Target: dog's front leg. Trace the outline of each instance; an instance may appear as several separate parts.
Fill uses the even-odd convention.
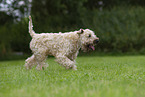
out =
[[[70,69],[77,70],[77,65],[76,67],[75,62],[72,61],[67,57],[63,55],[60,55],[56,56],[56,62],[57,62],[63,66],[67,69]]]

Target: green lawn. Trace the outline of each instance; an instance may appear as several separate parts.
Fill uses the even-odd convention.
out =
[[[34,68],[31,70],[25,70],[24,66],[24,60],[16,61],[1,61],[0,64],[0,97],[145,97],[145,56],[104,56],[98,57],[100,56],[96,57],[79,57],[77,58],[77,62],[78,70],[76,71],[70,70],[66,70],[55,62],[54,63],[53,58],[51,58],[46,61],[50,64],[48,69],[44,71],[38,71]]]

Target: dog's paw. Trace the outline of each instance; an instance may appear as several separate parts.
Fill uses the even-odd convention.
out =
[[[73,70],[77,70],[77,66],[75,64],[72,68]]]

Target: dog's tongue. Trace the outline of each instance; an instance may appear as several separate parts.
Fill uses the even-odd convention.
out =
[[[91,45],[89,46],[94,52],[95,48],[95,47]]]

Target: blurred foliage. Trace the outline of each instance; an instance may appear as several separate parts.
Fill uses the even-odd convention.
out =
[[[82,18],[85,26],[94,30],[100,38],[100,44],[98,45],[101,52],[102,51],[107,51],[128,52],[132,52],[136,51],[137,52],[141,52],[139,51],[145,52],[145,47],[144,43],[145,39],[145,18],[145,8],[139,7],[115,7],[110,10],[106,10],[106,9],[102,11],[94,10],[93,12],[89,12],[94,15],[92,15],[92,19],[89,19],[89,22],[87,21],[88,17],[86,17]]]
[[[61,30],[62,29],[67,29],[71,30],[75,28],[73,27],[78,27],[78,28],[82,27],[81,20],[81,15],[84,11],[85,6],[83,6],[83,5],[86,0],[68,0],[57,0],[57,2],[53,0],[43,0],[43,2],[40,0],[33,0],[32,4],[33,6],[31,11],[35,27],[38,32],[43,31],[54,32],[54,29],[56,32]]]
[[[29,8],[30,3],[29,0],[0,0],[0,12],[5,12],[8,16],[12,16],[14,21],[19,21],[20,19],[21,18],[22,18],[28,15],[29,14],[29,10],[30,6]]]
[[[32,7],[31,8],[31,15],[33,20],[34,28],[35,32],[56,32],[63,31],[61,32],[77,30],[81,28],[88,28],[93,30],[97,35],[100,39],[100,42],[97,47],[97,51],[104,52],[137,52],[141,53],[145,52],[145,47],[144,43],[145,39],[145,9],[144,4],[145,6],[145,1],[143,0],[135,1],[137,0],[80,0],[56,0],[58,1],[50,0],[33,0],[31,3]],[[31,38],[28,32],[28,17],[22,16],[21,21],[14,21],[15,17],[11,14],[7,14],[1,11],[0,14],[0,58],[12,52],[19,52],[30,53],[29,44]],[[14,9],[18,9],[24,14],[20,14],[26,16],[25,12],[29,9],[26,5],[31,2],[26,2],[26,4],[18,8],[18,2],[16,0],[11,4],[17,4],[10,7],[14,6]],[[24,8],[27,8],[27,10],[24,11]]]

